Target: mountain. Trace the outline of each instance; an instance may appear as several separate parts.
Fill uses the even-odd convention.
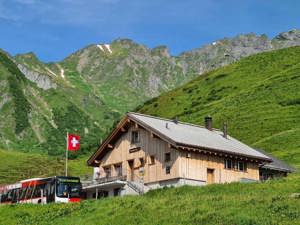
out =
[[[0,127],[0,144],[2,149],[7,149],[46,152],[51,155],[58,155],[64,151],[66,131],[77,132],[81,134],[83,138],[82,147],[84,152],[90,149],[98,140],[100,135],[104,133],[105,125],[101,124],[99,118],[103,117],[103,112],[111,112],[111,110],[99,101],[96,96],[90,94],[88,90],[76,89],[69,84],[57,78],[56,83],[57,88],[44,89],[39,87],[24,76],[9,56],[4,52],[0,52],[0,87],[1,91],[0,104],[0,116],[1,120]],[[86,107],[80,103],[84,97],[90,104]],[[45,83],[51,84],[50,78],[45,75],[45,79],[40,80],[49,80]],[[96,110],[101,106],[102,110],[100,112]]]
[[[127,39],[118,39],[109,44],[102,44],[90,45],[75,52],[60,62],[46,63],[41,62],[32,52],[11,57],[6,52],[1,52],[0,69],[1,88],[0,105],[0,116],[2,120],[0,132],[0,148],[27,151],[42,152],[52,155],[63,155],[66,131],[79,133],[82,137],[82,153],[93,151],[108,132],[111,127],[125,112],[133,109],[150,99],[186,83],[196,77],[216,68],[229,64],[249,55],[300,44],[300,31],[294,30],[280,34],[270,41],[265,35],[257,36],[253,34],[240,35],[231,39],[227,38],[177,56],[171,56],[166,46],[161,46],[151,49]]]
[[[300,121],[300,47],[289,48],[258,54],[244,58],[237,62],[204,74],[196,79],[176,89],[149,101],[137,109],[142,113],[169,118],[177,118],[180,120],[197,124],[204,124],[204,117],[210,115],[213,117],[214,127],[222,128],[224,121],[228,124],[230,134],[253,147],[260,148],[272,153],[276,156],[287,161],[297,167],[300,167],[300,137],[299,133]]]
[[[99,143],[101,137],[104,137],[114,122],[118,120],[123,113],[150,98],[157,95],[165,90],[169,90],[179,85],[186,79],[183,75],[165,47],[158,47],[150,50],[129,40],[118,40],[109,45],[92,45],[76,52],[59,63],[43,63],[32,53],[17,55],[13,58],[2,52],[1,65],[3,72],[2,77],[4,90],[3,95],[6,100],[1,111],[2,118],[8,118],[7,122],[2,123],[0,147],[4,149],[12,149],[28,151],[44,151],[51,155],[63,155],[65,143],[66,131],[79,133],[82,138],[82,153],[95,149]],[[15,79],[12,83],[18,87],[18,96],[13,98],[12,88],[8,88],[8,79]],[[26,110],[18,109],[18,106],[26,107]],[[5,71],[9,64],[12,70]],[[22,103],[16,102],[22,99]]]
[[[272,39],[269,39],[265,34],[258,36],[253,33],[239,35],[233,38],[225,38],[223,39],[204,46],[201,48],[195,49],[191,51],[183,53],[179,56],[179,60],[186,73],[201,74],[206,72],[229,64],[233,62],[237,61],[241,58],[262,52],[268,51],[300,45],[300,30],[294,30],[296,29],[281,33]]]

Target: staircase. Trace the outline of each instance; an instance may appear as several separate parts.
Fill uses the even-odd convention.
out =
[[[129,181],[127,181],[127,185],[131,188],[136,192],[141,195],[145,193],[145,185],[141,183],[137,182]]]
[[[143,177],[135,175],[132,175],[131,173],[131,177],[132,181],[127,181],[127,185],[137,193],[140,195],[141,195],[149,191],[151,189],[146,185],[144,184]]]

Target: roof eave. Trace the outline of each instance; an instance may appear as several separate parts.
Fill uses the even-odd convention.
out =
[[[291,173],[297,171],[294,169],[282,168],[278,167],[274,167],[266,165],[265,165],[260,168],[266,169],[279,171]]]
[[[254,156],[249,155],[245,154],[235,153],[228,151],[219,149],[209,148],[204,146],[190,145],[185,143],[181,143],[177,142],[176,145],[178,147],[189,147],[199,149],[206,149],[204,150],[215,152],[222,153],[235,156],[249,158],[257,160],[260,160],[266,162],[273,162],[271,158],[266,158]]]
[[[117,132],[121,129],[128,119],[128,115],[126,115],[117,125],[107,137],[98,148],[94,153],[87,161],[87,165],[90,166],[97,166],[97,163],[95,163],[96,158],[100,155],[104,148],[111,140]]]

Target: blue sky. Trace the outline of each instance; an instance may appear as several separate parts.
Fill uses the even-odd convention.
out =
[[[154,47],[158,45],[167,45],[173,55],[192,49],[225,37],[232,37],[238,34],[254,32],[258,34],[266,34],[271,38],[280,32],[299,27],[300,17],[299,11],[300,7],[300,1],[295,0],[191,0],[57,0],[0,0],[0,26],[1,30],[0,41],[0,47],[12,54],[34,51],[42,61],[54,61],[61,60],[69,54],[89,44],[98,43],[108,43],[117,38],[130,38],[149,47]]]

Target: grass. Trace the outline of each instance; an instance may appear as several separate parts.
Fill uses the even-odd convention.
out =
[[[282,224],[286,225],[291,224],[300,224],[300,199],[290,196],[296,192],[300,192],[299,174],[296,174],[286,179],[278,180],[262,183],[247,183],[249,184],[236,183],[221,185],[212,185],[199,188],[186,186],[178,188],[171,188],[152,191],[142,196],[131,196],[111,198],[95,201],[84,201],[79,204],[51,204],[42,206],[36,205],[24,205],[0,207],[0,224],[49,224],[70,224],[74,225],[79,224],[117,224],[119,225],[126,224],[194,224],[231,225],[236,224],[243,225],[266,224]]]
[[[214,122],[214,127],[218,128],[222,128],[223,122],[227,122],[229,126],[229,134],[254,147],[261,148],[273,153],[276,156],[289,162],[295,166],[300,168],[300,137],[299,133],[300,121],[300,106],[299,102],[300,96],[300,46],[286,49],[258,54],[242,59],[238,62],[211,72],[192,81],[187,84],[150,101],[138,109],[142,113],[169,118],[173,118],[178,117],[180,120],[203,125],[205,115],[212,115]]]
[[[7,184],[16,182],[20,180],[25,179],[36,177],[44,177],[56,175],[64,175],[65,169],[65,163],[64,159],[59,159],[45,155],[26,153],[22,153],[14,151],[0,150],[0,156],[1,160],[0,169],[0,184]],[[83,177],[87,174],[92,175],[92,169],[86,166],[86,160],[87,156],[83,156],[73,160],[69,160],[69,164],[68,166],[70,175],[79,176]]]

